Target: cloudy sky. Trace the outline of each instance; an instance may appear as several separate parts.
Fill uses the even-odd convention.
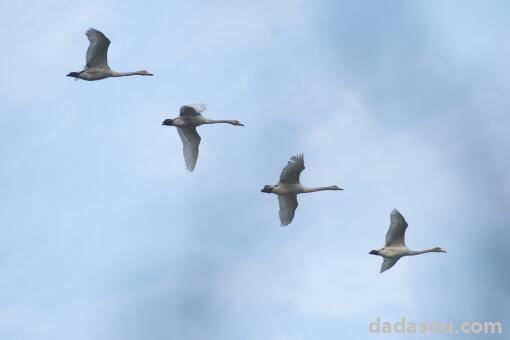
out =
[[[429,322],[501,321],[504,332],[510,330],[510,269],[508,253],[510,213],[509,103],[510,83],[510,4],[506,1],[424,1],[420,0],[306,1],[102,1],[0,0],[2,43],[0,178],[0,338],[12,340],[136,340],[140,339],[275,340],[405,339],[406,335],[372,335],[367,328],[373,320]],[[337,184],[346,190],[301,196],[294,222],[286,228],[279,227],[277,198],[259,192],[264,184],[274,184],[290,156],[304,152],[306,168],[300,179],[309,186]],[[160,126],[163,119],[176,116],[182,104],[206,102],[210,119],[239,119],[246,127],[221,125],[198,128],[203,140],[195,173],[186,172],[176,129]],[[149,70],[155,77],[127,77],[96,82],[74,81],[65,74],[82,69],[88,41],[83,33],[91,26],[102,31],[110,38],[109,63],[116,71]],[[413,250],[441,246],[449,252],[403,259],[389,271],[379,275],[381,260],[367,253],[382,246],[392,208],[398,208],[409,222],[407,243]],[[465,335],[429,335],[423,339],[481,339]],[[504,339],[506,335],[481,337]]]

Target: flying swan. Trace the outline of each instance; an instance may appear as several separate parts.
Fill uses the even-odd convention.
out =
[[[394,209],[391,213],[390,218],[390,225],[386,235],[386,243],[384,247],[379,250],[372,250],[369,254],[383,256],[383,262],[379,273],[381,273],[393,267],[400,258],[406,256],[412,256],[431,252],[442,253],[446,253],[446,251],[439,247],[436,247],[431,249],[419,251],[409,250],[405,244],[405,234],[408,224],[398,210]]]
[[[77,72],[70,72],[67,76],[89,81],[105,79],[111,77],[119,77],[136,75],[147,76],[153,76],[153,74],[149,73],[145,70],[130,72],[116,72],[110,69],[107,62],[107,53],[110,41],[103,33],[95,29],[91,28],[85,33],[90,43],[86,53],[86,64],[84,70]]]
[[[323,187],[311,188],[304,187],[300,182],[300,174],[305,168],[303,154],[299,154],[292,157],[286,166],[282,170],[278,184],[274,185],[265,185],[261,192],[268,193],[273,193],[278,195],[279,207],[279,213],[281,226],[286,226],[290,224],[294,217],[295,211],[298,205],[297,194],[328,190],[344,190],[335,185]]]
[[[191,173],[194,169],[198,158],[199,148],[201,138],[197,132],[196,127],[205,124],[212,124],[225,123],[237,126],[245,126],[237,120],[212,120],[205,117],[201,114],[206,110],[206,104],[194,104],[192,105],[185,105],[180,108],[180,116],[174,119],[166,119],[161,123],[163,125],[176,127],[183,145],[183,152],[186,168]]]

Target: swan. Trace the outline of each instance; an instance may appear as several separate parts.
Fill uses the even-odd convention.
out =
[[[145,70],[130,72],[116,72],[111,70],[107,62],[107,53],[110,41],[103,33],[95,29],[91,28],[85,33],[90,43],[86,53],[86,64],[84,70],[77,72],[70,72],[67,76],[89,81],[105,79],[111,77],[119,77],[136,75],[147,76],[153,76],[153,74],[149,73]]]
[[[191,173],[194,169],[198,158],[199,146],[201,138],[197,132],[196,127],[205,124],[212,124],[225,123],[237,126],[245,126],[237,120],[212,120],[205,117],[202,114],[207,108],[205,104],[195,104],[191,105],[185,105],[180,108],[180,116],[174,119],[166,119],[161,123],[163,125],[176,127],[183,145],[183,152],[186,168]]]
[[[379,273],[381,273],[393,267],[400,258],[406,256],[412,256],[431,252],[442,253],[446,253],[446,251],[439,247],[429,249],[420,251],[409,250],[405,244],[405,234],[408,224],[398,210],[394,209],[391,213],[390,218],[390,225],[386,235],[386,242],[384,247],[378,250],[373,250],[368,254],[383,256],[383,262]]]
[[[279,214],[281,226],[286,226],[290,224],[294,217],[295,211],[298,205],[297,194],[314,192],[328,190],[344,190],[335,185],[313,188],[308,188],[301,185],[299,177],[301,173],[305,168],[304,163],[304,157],[302,153],[294,156],[293,155],[281,172],[278,184],[274,185],[265,185],[261,191],[265,193],[272,193],[278,195],[279,207]]]

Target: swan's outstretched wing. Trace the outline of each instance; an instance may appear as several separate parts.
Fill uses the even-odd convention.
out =
[[[107,52],[110,42],[110,40],[101,32],[95,29],[91,28],[85,33],[90,43],[86,53],[86,68],[97,67],[108,67],[107,60]]]
[[[198,103],[200,104],[185,105],[180,108],[180,116],[194,116],[202,114],[206,109],[206,104],[204,104]]]
[[[381,267],[380,272],[381,273],[389,269],[395,265],[400,258],[383,258],[383,262]]]
[[[405,246],[405,232],[408,225],[406,221],[403,217],[398,210],[394,209],[390,216],[390,225],[386,235],[386,246]]]
[[[295,184],[299,183],[300,173],[305,169],[304,162],[304,158],[303,154],[299,154],[291,157],[289,162],[283,169],[281,173],[279,182],[285,184]]]
[[[281,224],[281,226],[285,226],[289,225],[292,221],[294,217],[295,211],[298,205],[297,196],[295,195],[278,195],[279,207],[279,213]]]
[[[190,127],[182,128],[178,127],[177,129],[183,145],[183,153],[186,166],[186,169],[191,172],[194,170],[198,157],[199,150],[199,146],[201,138],[194,127]]]

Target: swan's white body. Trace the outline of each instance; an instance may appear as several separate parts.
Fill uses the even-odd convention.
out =
[[[405,234],[408,224],[398,210],[394,209],[390,216],[390,225],[386,235],[386,243],[384,247],[378,250],[373,250],[369,253],[373,255],[378,255],[383,257],[383,262],[380,271],[381,273],[389,269],[396,264],[399,259],[405,256],[412,256],[431,252],[446,253],[446,251],[438,247],[420,251],[409,250],[405,244]]]
[[[279,207],[279,214],[281,226],[285,226],[291,223],[294,217],[298,205],[297,194],[308,193],[327,190],[344,190],[335,185],[323,187],[311,188],[304,187],[300,182],[300,173],[305,169],[303,153],[291,158],[286,167],[282,170],[278,184],[274,185],[267,185],[260,191],[267,193],[272,193],[278,195]]]
[[[181,107],[179,117],[172,119],[166,119],[163,123],[163,125],[176,126],[183,145],[183,153],[187,170],[191,172],[195,168],[198,157],[199,150],[199,146],[201,139],[195,127],[206,124],[212,124],[225,123],[238,126],[245,126],[236,120],[212,120],[205,117],[201,114],[206,110],[206,104],[194,104],[192,105],[186,105]]]
[[[99,80],[111,77],[119,77],[136,75],[147,76],[152,76],[152,74],[144,70],[131,72],[116,72],[110,69],[107,62],[107,53],[110,42],[110,40],[101,32],[92,28],[85,33],[90,43],[86,53],[86,65],[83,71],[77,72],[72,72],[67,75],[68,76],[89,81]]]

